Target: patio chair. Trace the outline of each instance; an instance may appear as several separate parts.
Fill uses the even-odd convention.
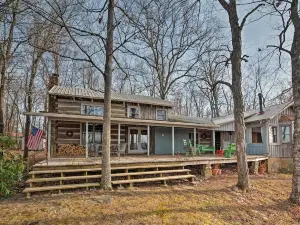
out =
[[[189,147],[188,147],[186,139],[183,139],[184,150],[186,154],[187,157],[189,154]]]
[[[231,158],[232,155],[236,153],[236,144],[234,143],[232,143],[228,145],[224,150],[224,154],[225,158]]]
[[[126,146],[127,148],[127,143],[121,143],[119,149],[118,150],[118,154],[117,152],[118,156],[119,158],[122,153],[125,157]]]
[[[198,147],[200,153],[208,152],[212,152],[215,156],[215,147],[214,146],[204,145],[199,144]]]
[[[196,156],[196,155],[198,148],[193,146],[191,142],[191,140],[189,140],[189,145],[190,151],[192,156]]]

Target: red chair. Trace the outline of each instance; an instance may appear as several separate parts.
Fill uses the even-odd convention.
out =
[[[224,150],[220,149],[218,150],[216,150],[216,156],[224,156]]]

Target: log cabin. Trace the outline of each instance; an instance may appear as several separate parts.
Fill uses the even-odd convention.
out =
[[[112,93],[111,106],[111,146],[118,149],[126,145],[125,154],[148,154],[174,155],[184,152],[184,146],[183,139],[190,140],[195,147],[198,143],[205,144],[214,145],[214,129],[218,127],[211,120],[193,117],[177,116],[172,114],[173,103],[169,101],[147,96],[116,93]],[[26,115],[35,116],[41,116],[46,118],[48,126],[48,138],[47,142],[48,158],[59,157],[74,157],[74,155],[61,153],[62,146],[81,146],[85,153],[81,155],[87,158],[100,156],[102,143],[104,104],[104,94],[94,90],[60,86],[58,84],[58,75],[51,75],[48,87],[48,104],[47,111],[37,112],[27,112]]]

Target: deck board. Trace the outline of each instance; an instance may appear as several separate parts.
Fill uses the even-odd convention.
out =
[[[125,155],[127,156],[115,157],[111,157],[111,163],[112,167],[114,166],[127,165],[155,163],[160,164],[165,163],[176,163],[185,165],[183,166],[193,165],[216,164],[237,163],[236,155],[231,158],[227,158],[216,156],[210,155],[191,157],[183,156],[159,155],[145,156],[147,155],[139,156],[131,156]],[[47,161],[47,160],[42,161],[34,165],[33,168],[55,167],[74,166],[74,167],[79,166],[101,166],[102,163],[101,158],[97,157],[98,158],[52,158]],[[258,155],[247,155],[247,161],[249,162],[266,160],[269,157]]]

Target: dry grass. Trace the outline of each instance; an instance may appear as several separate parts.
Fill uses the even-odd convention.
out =
[[[126,189],[109,192],[105,192],[97,190],[89,192],[77,192],[72,194],[54,195],[36,195],[27,201],[24,196],[0,201],[0,224],[123,224],[297,224],[297,213],[300,209],[288,203],[287,199],[291,189],[291,175],[277,175],[255,176],[251,177],[253,188],[251,192],[244,193],[231,189],[236,181],[236,175],[224,175],[200,182],[193,186],[186,183],[165,187],[157,185],[149,187],[140,187],[130,190]]]

